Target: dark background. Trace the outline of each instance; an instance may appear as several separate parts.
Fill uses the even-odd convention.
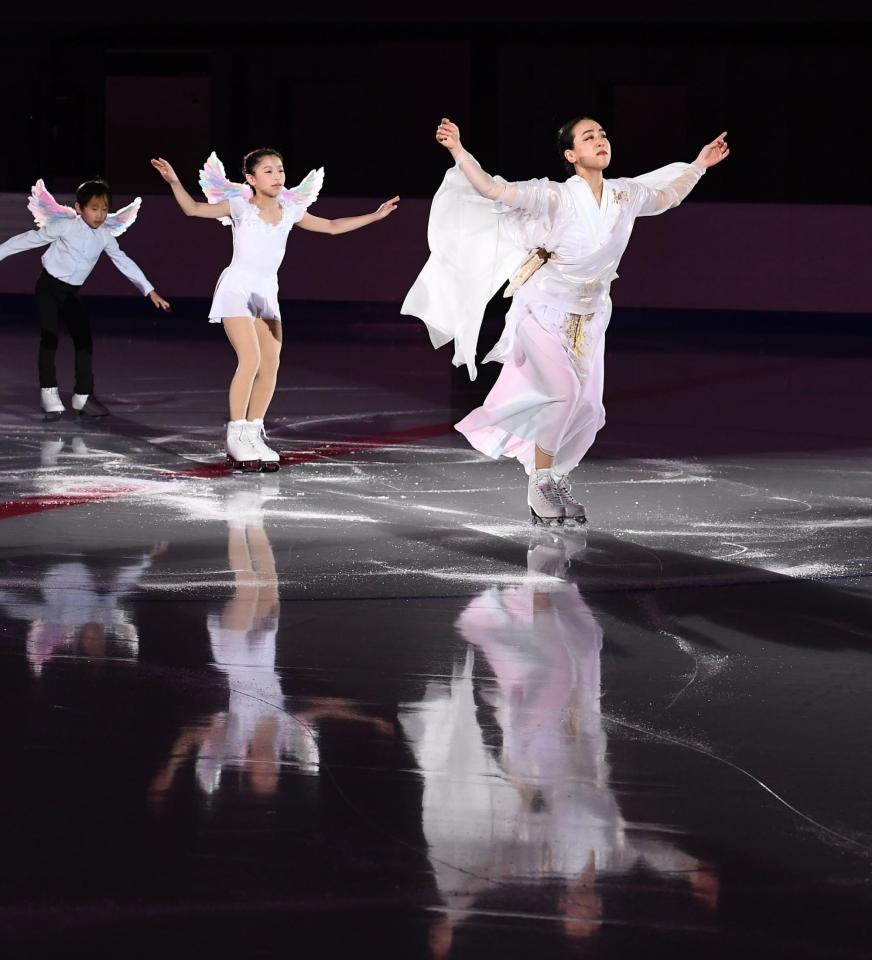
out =
[[[5,11],[0,46],[0,85],[5,147],[0,153],[0,191],[25,192],[38,175],[61,193],[88,176],[104,175],[123,193],[163,191],[146,161],[154,153],[169,157],[190,186],[204,158],[214,147],[234,176],[243,152],[266,143],[284,151],[290,180],[317,164],[328,168],[330,196],[431,196],[445,169],[445,158],[432,140],[437,121],[444,113],[461,124],[465,143],[487,167],[509,178],[562,175],[553,138],[558,124],[582,111],[606,123],[613,142],[612,175],[632,175],[676,159],[692,159],[703,143],[728,128],[735,154],[705,189],[707,202],[869,203],[869,156],[862,148],[869,114],[872,17],[864,3],[699,4],[614,4],[575,13],[566,5],[529,5],[523,13],[500,12],[499,22],[452,2],[431,15],[406,13],[400,19],[360,6],[349,15],[323,4],[302,9],[239,5],[218,14],[212,6],[162,4],[155,9],[23,7]]]

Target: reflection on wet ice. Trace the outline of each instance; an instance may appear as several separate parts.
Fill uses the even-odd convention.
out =
[[[548,536],[532,544],[528,553],[529,584],[484,590],[466,606],[455,625],[469,647],[449,681],[431,681],[421,702],[401,705],[400,720],[424,778],[422,818],[432,866],[446,911],[433,931],[434,955],[445,955],[455,925],[493,883],[548,879],[560,882],[559,910],[568,936],[585,938],[601,925],[603,906],[596,882],[603,876],[624,874],[640,865],[663,876],[679,875],[689,881],[691,894],[712,909],[717,903],[717,880],[710,868],[666,841],[646,837],[627,825],[610,782],[606,734],[600,707],[603,630],[574,583],[567,579],[572,553],[579,547],[570,537]],[[494,679],[483,683],[474,667],[478,655],[483,657]]]
[[[135,561],[121,564],[100,563],[88,558],[68,560],[50,565],[39,581],[39,598],[34,598],[29,591],[0,589],[0,604],[12,618],[28,622],[26,655],[33,674],[39,676],[48,660],[59,653],[94,658],[106,657],[109,642],[123,643],[126,656],[135,656],[138,648],[137,630],[124,604],[125,597],[135,590],[157,556],[165,551],[167,544],[156,544]]]
[[[228,770],[237,770],[243,787],[263,796],[276,793],[282,763],[292,761],[304,769],[317,770],[319,762],[316,730],[285,712],[280,676],[276,669],[276,643],[280,610],[278,580],[273,550],[263,524],[263,505],[278,492],[277,482],[265,478],[257,487],[241,487],[226,498],[223,505],[227,526],[228,562],[234,578],[233,594],[219,613],[210,614],[207,621],[212,657],[215,667],[226,676],[229,693],[228,705],[201,725],[183,730],[171,750],[171,756],[152,782],[151,798],[161,802],[184,763],[194,755],[197,781],[207,795],[216,792]]]

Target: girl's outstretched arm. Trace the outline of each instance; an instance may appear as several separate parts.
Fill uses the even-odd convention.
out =
[[[400,197],[396,196],[381,204],[374,213],[358,216],[333,219],[328,219],[305,213],[298,222],[298,226],[310,231],[336,235],[347,233],[361,228],[385,218],[395,211],[400,201]]]
[[[495,180],[481,168],[479,164],[468,154],[460,142],[459,127],[447,118],[442,118],[436,133],[436,140],[450,152],[458,167],[475,190],[486,199],[498,200],[511,205],[515,202],[517,191],[515,185],[500,182]]]
[[[230,206],[229,201],[224,201],[214,204],[198,202],[194,200],[181,184],[171,165],[163,158],[152,158],[151,164],[171,187],[176,200],[186,216],[215,219],[230,216]]]

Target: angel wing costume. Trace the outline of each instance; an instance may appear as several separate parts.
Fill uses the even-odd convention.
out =
[[[230,202],[230,216],[220,218],[221,224],[233,226],[233,259],[219,277],[209,314],[210,322],[216,323],[227,317],[245,317],[281,320],[279,304],[277,271],[284,257],[288,234],[318,196],[324,180],[324,169],[312,170],[298,186],[282,191],[278,199],[282,212],[281,220],[275,226],[262,219],[258,207],[250,202],[253,194],[249,185],[231,182],[226,176],[223,165],[213,151],[200,173],[200,184],[209,203]]]
[[[141,270],[119,247],[117,240],[136,220],[142,202],[140,197],[114,213],[110,213],[104,222],[95,229],[87,225],[72,207],[59,203],[46,188],[43,180],[39,179],[33,186],[27,204],[37,229],[12,237],[0,246],[0,260],[19,252],[50,245],[42,260],[45,269],[53,277],[73,287],[80,287],[91,273],[101,254],[105,252],[119,271],[125,276],[145,295],[154,289]]]
[[[638,178],[606,179],[599,204],[587,182],[575,175],[563,183],[543,179],[512,183],[488,176],[468,153],[447,173],[433,201],[428,229],[430,258],[405,299],[401,312],[419,317],[427,326],[434,348],[454,340],[454,366],[466,365],[471,379],[476,379],[476,345],[486,303],[514,272],[507,294],[514,294],[501,339],[484,359],[500,361],[504,368],[484,403],[455,426],[475,448],[491,457],[515,456],[529,473],[534,464],[535,446],[554,456],[554,471],[565,475],[581,461],[605,421],[603,396],[604,337],[611,313],[610,287],[638,216],[656,215],[681,203],[706,170],[699,164],[675,163]]]

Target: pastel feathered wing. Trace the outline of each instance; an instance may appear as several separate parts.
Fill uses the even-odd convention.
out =
[[[316,201],[324,183],[324,167],[310,171],[306,176],[297,186],[282,190],[281,199],[284,204],[292,203],[306,208]]]
[[[237,183],[229,180],[226,175],[224,166],[213,150],[200,172],[199,183],[207,200],[211,205],[238,197],[247,200],[252,197],[252,190],[247,184]],[[228,217],[221,217],[218,221],[224,225],[232,225],[232,220]]]
[[[33,217],[37,227],[42,228],[49,224],[69,219],[74,219],[77,215],[72,207],[58,203],[46,188],[43,180],[39,179],[31,188],[31,194],[28,200],[28,209]]]
[[[120,236],[134,223],[137,218],[142,201],[141,197],[137,197],[129,204],[114,213],[110,213],[104,223],[104,225],[114,237]]]

